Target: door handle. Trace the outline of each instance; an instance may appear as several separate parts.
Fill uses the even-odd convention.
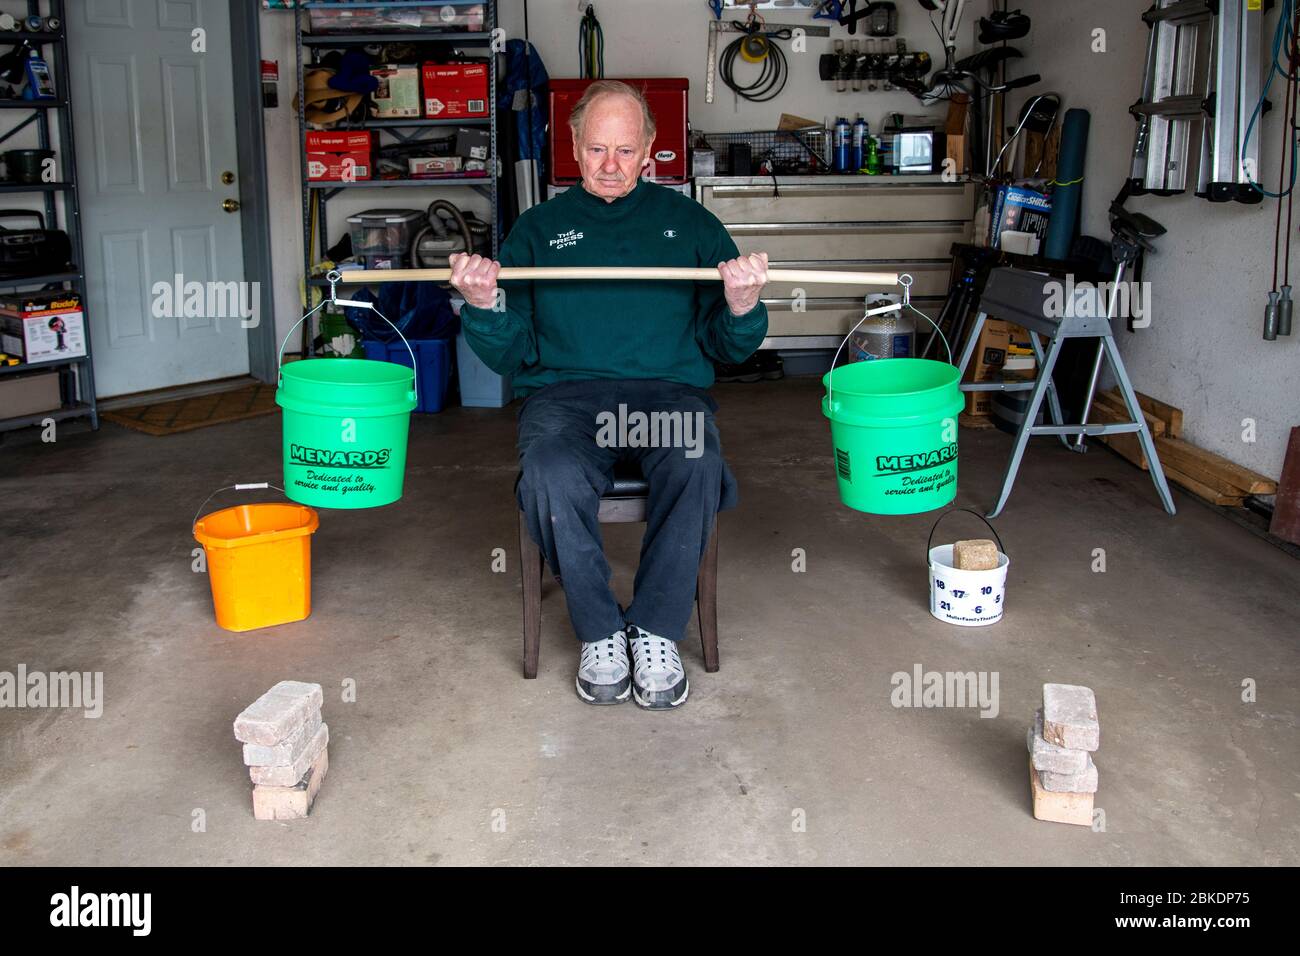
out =
[[[228,213],[233,213],[237,211],[241,208],[240,204],[238,200],[227,198],[222,203],[222,209]]]

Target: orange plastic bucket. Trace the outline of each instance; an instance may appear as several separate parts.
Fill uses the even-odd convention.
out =
[[[204,547],[217,625],[225,629],[240,632],[302,620],[310,615],[311,537],[320,524],[314,509],[298,504],[241,504],[205,515],[194,523],[193,535]],[[243,485],[236,488],[262,487],[266,485]]]

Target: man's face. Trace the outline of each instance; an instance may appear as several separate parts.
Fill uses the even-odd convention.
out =
[[[582,169],[583,184],[587,191],[610,202],[629,193],[634,187],[641,172],[649,163],[650,142],[643,142],[642,117],[639,105],[628,96],[608,94],[599,97],[588,106],[580,136],[574,141],[574,156]]]

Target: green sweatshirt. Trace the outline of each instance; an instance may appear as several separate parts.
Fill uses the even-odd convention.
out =
[[[553,382],[594,379],[656,379],[708,388],[715,380],[711,359],[734,364],[749,358],[767,334],[767,310],[761,302],[743,316],[731,315],[720,280],[711,282],[668,280],[505,280],[498,283],[505,296],[501,311],[465,305],[460,314],[467,341],[480,358],[498,374],[512,376],[515,395],[521,398]],[[661,185],[641,179],[628,195],[608,203],[578,185],[522,213],[501,249],[499,260],[504,266],[632,266],[711,267],[738,256],[738,249],[720,221],[696,201]]]

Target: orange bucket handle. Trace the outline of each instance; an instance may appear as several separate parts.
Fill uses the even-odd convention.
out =
[[[267,482],[260,482],[256,483],[238,483],[220,488],[211,493],[202,503],[196,511],[194,518],[191,523],[192,534],[196,531],[199,517],[204,507],[219,493],[230,490],[259,490],[274,489],[287,497],[287,493],[278,486],[271,485]]]

